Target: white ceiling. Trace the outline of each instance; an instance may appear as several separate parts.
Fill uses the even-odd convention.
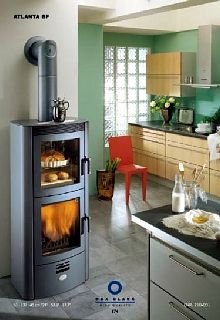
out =
[[[211,24],[220,25],[220,1],[212,0],[207,1],[203,0],[78,0],[79,10],[79,22],[99,24],[103,25],[104,31],[109,32],[120,32],[151,35],[197,29],[199,25],[206,25]]]

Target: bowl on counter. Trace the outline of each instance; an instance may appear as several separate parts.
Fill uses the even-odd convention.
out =
[[[199,133],[210,133],[212,131],[211,128],[211,124],[209,123],[199,123],[198,122],[197,127],[195,131]]]

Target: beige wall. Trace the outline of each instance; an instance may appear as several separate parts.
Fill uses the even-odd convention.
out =
[[[0,5],[0,116],[0,220],[0,277],[10,273],[10,182],[9,159],[9,122],[14,119],[31,118],[37,118],[37,68],[26,61],[23,52],[25,43],[31,36],[41,36],[56,41],[57,45],[58,56],[57,60],[58,66],[58,95],[65,98],[70,101],[70,108],[68,111],[68,116],[77,116],[78,112],[77,103],[77,84],[78,74],[77,70],[78,34],[77,27],[78,29],[77,1],[73,0],[1,0]],[[49,14],[50,18],[46,20],[14,20],[14,14]]]

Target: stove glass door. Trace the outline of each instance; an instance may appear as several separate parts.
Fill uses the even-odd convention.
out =
[[[75,198],[70,200],[58,202],[58,203],[47,204],[41,206],[41,226],[42,238],[41,242],[42,246],[42,256],[48,255],[55,254],[71,249],[75,248],[80,247],[80,219],[79,208],[80,210],[79,198]]]
[[[55,187],[68,184],[79,183],[80,156],[79,150],[80,146],[80,138],[74,138],[76,139],[52,141],[41,141],[41,188],[48,188]]]
[[[34,198],[34,227],[35,261],[37,265],[39,265],[54,262],[79,254],[85,250],[85,217],[84,194],[84,190],[80,190],[72,192],[54,196]]]
[[[60,194],[64,192],[68,192],[84,188],[85,183],[84,179],[84,175],[82,172],[82,160],[85,156],[84,143],[84,131],[78,131],[80,132],[44,135],[34,136],[34,146],[33,150],[34,158],[34,196],[38,197],[41,196],[48,196],[56,194]]]

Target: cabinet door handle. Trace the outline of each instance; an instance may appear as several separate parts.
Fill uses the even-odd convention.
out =
[[[190,317],[186,314],[180,309],[178,309],[180,308],[176,306],[173,302],[169,302],[169,304],[170,308],[171,308],[184,317],[185,319],[190,320],[194,320],[194,319]]]
[[[187,270],[193,274],[197,276],[202,276],[205,274],[202,272],[198,272],[191,268],[187,266],[175,259],[173,255],[169,255],[169,259],[183,268]]]

